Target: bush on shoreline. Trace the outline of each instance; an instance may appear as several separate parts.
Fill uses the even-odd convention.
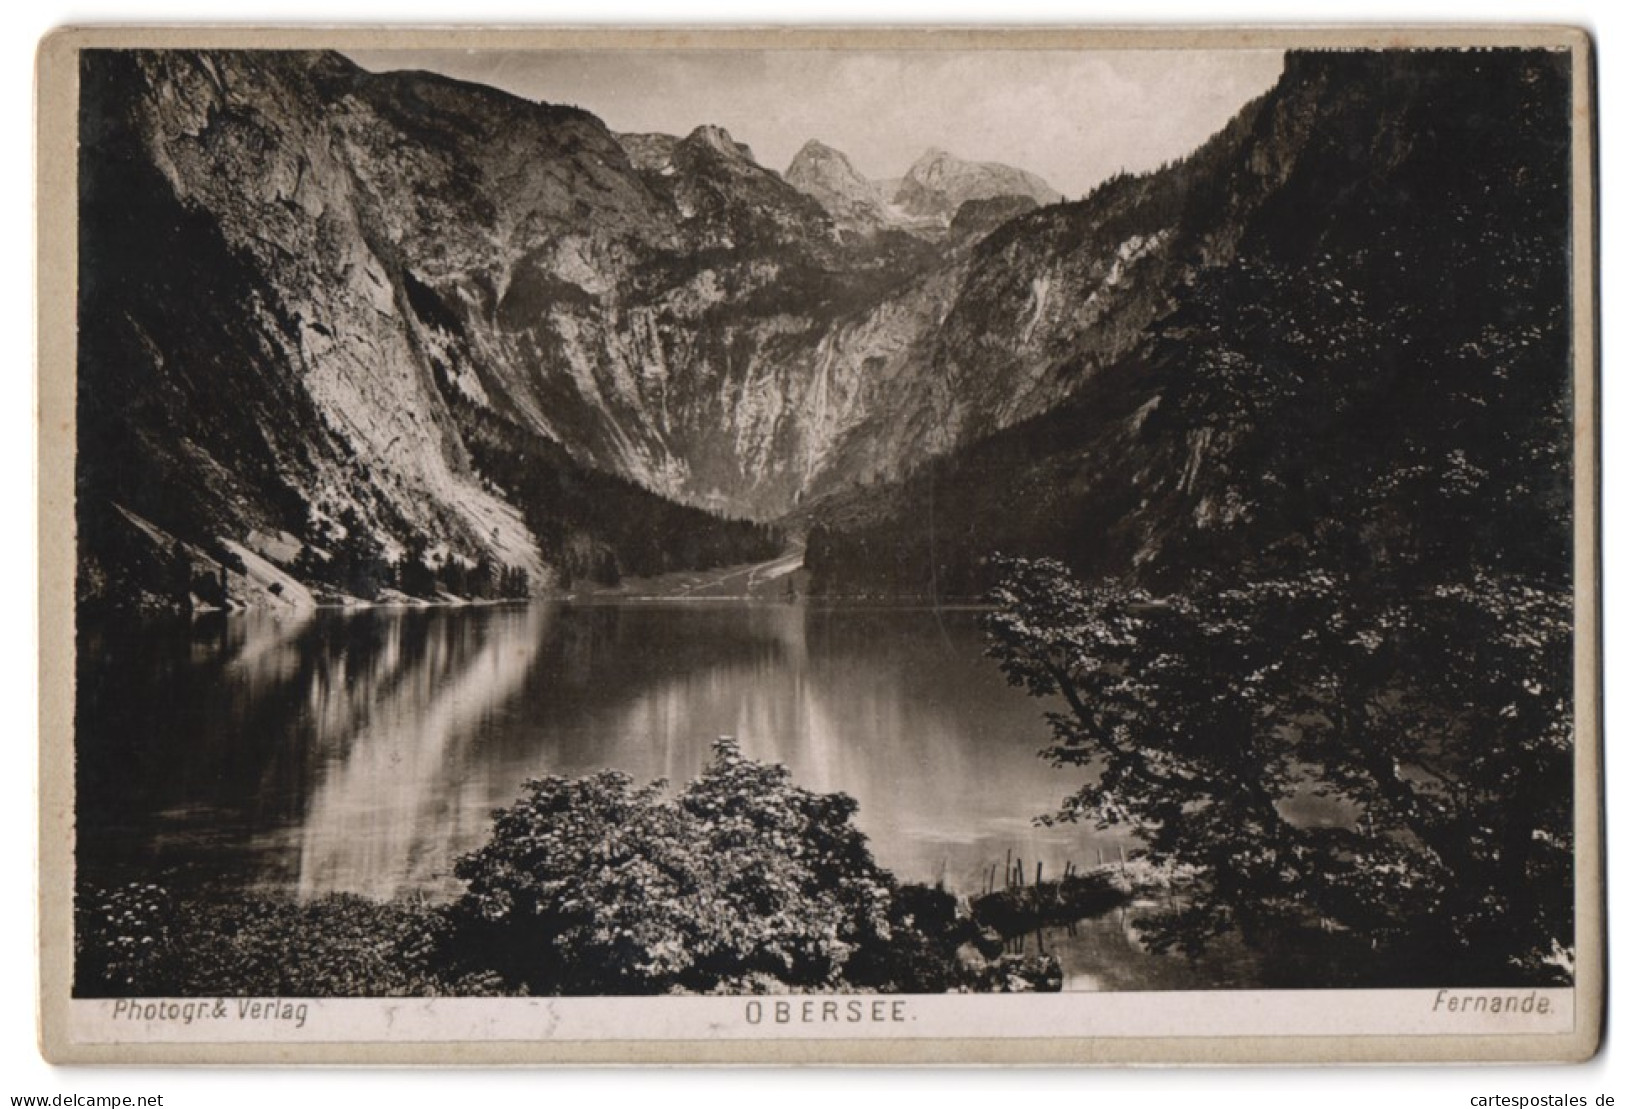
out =
[[[180,899],[158,886],[133,884],[115,888],[81,890],[76,904],[76,997],[159,996],[488,996],[502,992],[493,974],[449,972],[440,954],[444,930],[443,909],[416,901],[381,902],[343,893],[299,903],[290,898]]]
[[[518,802],[497,814],[489,841],[456,863],[468,890],[449,906],[334,895],[303,903],[284,898],[176,899],[155,884],[81,890],[76,907],[76,996],[280,996],[624,995],[700,993],[1005,991],[1060,988],[1059,966],[1007,958],[945,890],[901,883],[874,862],[865,836],[851,822],[857,804],[845,794],[819,794],[793,786],[784,767],[750,761],[724,739],[704,772],[674,797],[659,783],[636,789],[627,775],[609,770],[583,779],[533,779]]]

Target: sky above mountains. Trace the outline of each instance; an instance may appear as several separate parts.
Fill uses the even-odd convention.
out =
[[[1025,50],[857,51],[753,50],[570,51],[480,50],[356,51],[349,56],[368,70],[423,69],[500,88],[535,101],[572,104],[593,112],[615,131],[685,134],[704,122],[723,126],[765,165],[782,172],[806,140],[817,138],[847,154],[859,171],[872,178],[900,177],[928,146],[940,147],[970,160],[1002,162],[1032,171],[1068,197],[1076,197],[1119,170],[1145,171],[1188,153],[1279,78],[1281,50]]]

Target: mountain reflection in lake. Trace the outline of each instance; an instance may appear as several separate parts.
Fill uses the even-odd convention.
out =
[[[521,607],[252,614],[185,622],[131,621],[96,625],[81,635],[79,862],[92,881],[152,880],[213,891],[453,895],[452,862],[484,840],[493,809],[513,802],[528,777],[584,775],[607,767],[680,784],[700,771],[718,734],[737,735],[748,757],[785,763],[806,789],[851,793],[878,860],[906,880],[936,881],[970,893],[1007,850],[1060,871],[1067,858],[1085,865],[1116,846],[1082,828],[1034,829],[1030,817],[1055,807],[1073,779],[1035,757],[1046,736],[1039,705],[1009,687],[983,654],[973,612],[738,604],[559,605]]]

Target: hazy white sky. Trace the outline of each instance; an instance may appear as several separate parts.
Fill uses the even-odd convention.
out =
[[[814,137],[846,153],[860,171],[873,178],[900,177],[927,146],[941,147],[967,159],[1003,162],[1036,172],[1062,193],[1074,198],[1119,169],[1142,171],[1189,152],[1280,76],[1280,50],[1162,50],[1099,51],[766,51],[434,51],[354,52],[351,57],[368,70],[426,69],[504,89],[533,100],[577,105],[599,115],[613,131],[685,134],[702,123],[718,124],[752,148],[759,162],[782,172],[804,142]]]

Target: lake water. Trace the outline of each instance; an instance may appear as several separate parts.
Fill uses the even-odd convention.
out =
[[[1036,757],[1046,738],[1041,705],[1008,686],[983,651],[973,612],[773,604],[653,603],[259,613],[183,621],[109,621],[83,630],[78,715],[78,857],[82,877],[95,882],[154,881],[224,897],[243,890],[309,897],[345,891],[383,899],[419,892],[443,898],[457,892],[452,862],[486,838],[493,809],[512,803],[527,777],[586,774],[606,767],[681,784],[699,772],[717,735],[736,735],[747,757],[784,763],[804,788],[849,793],[878,861],[902,878],[973,892],[1009,851],[1057,876],[1068,859],[1082,866],[1115,856],[1120,841],[1083,827],[1034,828],[1032,817],[1053,809],[1078,779]],[[1072,986],[1139,989],[1184,980],[1184,970],[1138,952],[1125,920],[1103,920],[1060,942]]]

